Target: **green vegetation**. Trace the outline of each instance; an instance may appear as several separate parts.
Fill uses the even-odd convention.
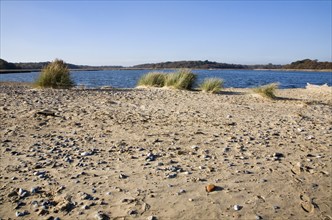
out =
[[[190,69],[181,69],[177,71],[178,72],[168,74],[166,77],[165,86],[168,87],[181,90],[188,90],[192,89],[195,83],[197,77],[196,76]]]
[[[301,60],[294,62],[290,63],[292,64],[285,65],[284,64],[283,69],[315,69],[317,70],[330,69],[331,71],[332,67],[332,62],[318,62],[318,60],[303,59],[305,60]]]
[[[182,61],[168,62],[156,63],[152,64],[150,63],[146,64],[142,64],[134,66],[133,67],[133,68],[154,69],[172,69],[176,68],[177,69],[181,68],[200,69],[244,69],[249,68],[245,65],[235,64],[220,63],[206,60],[204,61]]]
[[[18,69],[14,63],[11,63],[6,61],[2,59],[0,59],[0,69]]]
[[[127,68],[129,69],[133,69],[137,68],[142,69],[178,69],[182,68],[197,69],[300,69],[323,70],[332,70],[332,62],[320,62],[317,60],[303,59],[305,60],[299,60],[286,65],[278,65],[270,63],[268,64],[246,65],[237,64],[221,63],[207,60],[203,61],[181,61],[154,63],[150,63],[137,65]],[[0,70],[39,70],[43,68],[51,62],[29,62],[11,63],[4,60],[0,58]],[[94,70],[117,69],[126,69],[126,67],[118,66],[98,66],[78,65],[67,63],[68,69],[85,69]]]
[[[61,60],[57,59],[52,62],[43,68],[38,78],[35,83],[37,87],[46,88],[46,87],[55,88],[69,88],[75,85],[71,78],[69,70],[66,64]]]
[[[204,92],[213,93],[215,93],[220,92],[223,86],[223,81],[222,79],[214,78],[207,78],[201,83],[199,88]]]
[[[137,84],[138,86],[157,87],[167,87],[182,90],[188,90],[192,89],[195,83],[196,77],[197,76],[190,71],[192,70],[186,69],[181,69],[178,71],[173,73],[165,74],[167,73],[155,72],[151,72],[144,75],[139,79]]]
[[[163,87],[165,84],[166,74],[158,72],[151,72],[142,76],[139,80],[137,84],[139,86],[156,87]]]
[[[265,86],[257,87],[252,89],[254,93],[258,94],[262,96],[270,99],[274,99],[276,98],[275,93],[276,89],[278,89],[279,84],[277,83],[270,83],[272,84],[263,85]]]

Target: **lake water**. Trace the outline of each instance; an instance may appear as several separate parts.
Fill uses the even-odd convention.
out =
[[[200,83],[205,78],[212,77],[223,78],[225,87],[246,88],[254,87],[274,82],[280,83],[280,88],[304,88],[307,83],[321,85],[326,83],[330,86],[332,86],[332,72],[310,72],[288,71],[269,71],[247,70],[193,70],[194,73],[197,74],[198,78],[197,82]],[[111,86],[117,88],[134,88],[139,78],[144,74],[152,70],[106,70],[104,71],[74,71],[71,73],[74,81],[77,85],[83,85],[90,87]],[[33,82],[37,77],[39,73],[37,72],[33,72],[29,73],[0,74],[0,81],[29,82]],[[171,72],[171,70],[166,70],[163,72]]]

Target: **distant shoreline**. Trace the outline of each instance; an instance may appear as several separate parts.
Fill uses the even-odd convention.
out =
[[[292,72],[290,71],[303,72],[332,72],[332,69],[324,69],[320,70],[314,69],[238,69],[234,68],[236,69],[205,69],[206,70],[244,70],[248,71],[252,70],[257,71],[283,71],[288,72],[286,71]],[[174,70],[179,68],[162,68],[158,69],[150,68],[132,68],[128,67],[130,68],[113,68],[93,69],[70,69],[70,71],[97,71],[116,70],[149,70],[153,71],[168,70]],[[40,72],[42,70],[40,69],[3,69],[5,70],[0,70],[0,75],[2,74],[21,73]],[[205,70],[203,69],[197,69],[198,70]],[[195,69],[193,69],[193,70],[197,70]]]
[[[305,72],[332,72],[332,69],[253,69],[251,70],[262,71],[283,71],[288,72],[286,71],[292,72],[290,71]]]

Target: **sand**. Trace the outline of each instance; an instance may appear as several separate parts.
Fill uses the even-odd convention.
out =
[[[331,167],[332,127],[332,90],[289,89],[277,91],[277,100],[269,100],[251,94],[249,89],[226,89],[219,94],[210,94],[194,91],[177,91],[158,89],[109,89],[35,90],[24,84],[0,83],[0,125],[1,129],[0,162],[1,167],[0,186],[0,219],[327,219],[332,219]],[[214,184],[213,190],[205,191],[208,184]]]

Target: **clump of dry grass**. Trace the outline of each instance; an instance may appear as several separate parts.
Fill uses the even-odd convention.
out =
[[[257,87],[252,89],[253,92],[262,96],[270,99],[274,99],[276,98],[275,93],[276,89],[278,89],[279,85],[278,83],[270,83],[272,84],[268,84],[263,86]]]
[[[181,90],[191,90],[193,87],[197,78],[197,76],[189,69],[180,69],[180,70],[174,73],[171,73],[166,76],[165,85],[167,87],[168,87]]]
[[[220,92],[223,86],[223,80],[218,78],[207,78],[201,83],[199,87],[201,91],[209,93],[216,93]]]
[[[74,83],[72,79],[71,80],[70,72],[67,66],[64,62],[64,61],[59,59],[55,59],[54,61],[50,63],[42,69],[40,74],[36,81],[35,82],[35,86],[43,88],[69,88],[75,85],[74,84]]]
[[[179,71],[172,73],[168,73],[168,74],[160,72],[151,72],[144,75],[138,80],[137,84],[138,86],[157,87],[167,87],[175,89],[184,90],[188,90],[192,89],[195,83],[196,77],[197,76],[190,71],[192,70],[186,69],[180,69]]]
[[[151,72],[142,76],[139,80],[137,84],[139,86],[156,87],[161,87],[165,86],[165,82],[166,76],[164,73],[156,72]]]

